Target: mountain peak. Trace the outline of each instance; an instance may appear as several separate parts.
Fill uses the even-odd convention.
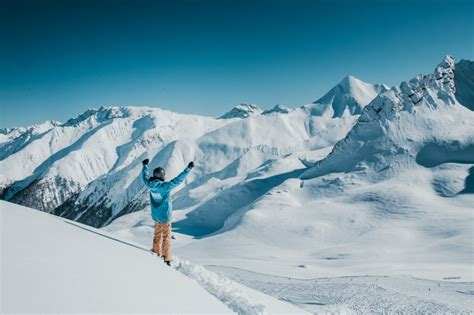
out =
[[[453,56],[447,55],[444,59],[435,69],[433,74],[423,75],[419,75],[411,80],[402,82],[399,86],[395,87],[391,90],[381,94],[374,99],[365,109],[358,121],[363,123],[375,120],[390,120],[398,115],[400,111],[411,112],[416,111],[416,107],[428,106],[434,109],[440,106],[452,105],[456,103],[454,93],[456,92],[454,72],[455,64]],[[436,93],[437,101],[431,96]]]
[[[245,118],[261,114],[264,111],[256,105],[254,104],[240,103],[240,104],[231,109],[230,111],[219,117],[217,118],[221,119],[240,118]]]
[[[129,108],[125,107],[117,107],[113,106],[109,107],[102,106],[98,109],[94,108],[87,109],[86,111],[74,118],[69,119],[64,125],[67,126],[76,125],[90,118],[91,117],[95,117],[97,121],[102,122],[116,118],[122,118],[127,117],[131,114]]]
[[[367,84],[367,83],[351,75],[347,75],[342,79],[338,85],[342,87],[350,87],[356,85],[360,85]]]
[[[291,109],[284,105],[278,104],[271,109],[268,109],[264,111],[263,111],[262,115],[268,115],[274,113],[282,113],[286,114],[289,113],[290,110]]]
[[[382,84],[371,84],[363,81],[351,75],[347,75],[325,95],[310,105],[306,105],[304,108],[310,111],[312,115],[320,116],[341,117],[346,113],[353,115],[357,115],[361,113],[363,108],[380,93],[388,90],[388,87]]]
[[[438,66],[439,67],[447,68],[451,68],[454,69],[455,65],[455,61],[454,57],[450,55],[446,55],[444,59]]]

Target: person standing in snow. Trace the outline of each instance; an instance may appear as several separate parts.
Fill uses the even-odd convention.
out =
[[[149,169],[148,167],[149,159],[142,160],[142,177],[146,185],[150,191],[151,212],[152,218],[155,222],[155,226],[153,244],[153,252],[164,258],[165,263],[169,266],[171,262],[171,250],[170,252],[171,233],[172,202],[170,194],[171,190],[181,184],[194,166],[194,162],[190,162],[187,167],[175,178],[168,182],[165,181],[165,170],[160,167],[154,169],[152,177],[149,177]]]

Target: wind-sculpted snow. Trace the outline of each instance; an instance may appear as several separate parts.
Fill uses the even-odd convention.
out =
[[[464,145],[457,141],[450,143],[430,143],[424,146],[418,153],[416,157],[416,162],[421,165],[427,167],[432,167],[437,166],[441,164],[448,163],[453,163],[474,164],[474,142],[468,143]]]
[[[187,215],[186,219],[181,220],[174,225],[177,232],[192,235],[198,237],[212,234],[220,230],[229,218],[247,205],[251,204],[260,197],[289,178],[294,178],[303,172],[303,168],[286,173],[276,175],[261,179],[248,180],[241,184],[237,184],[216,195],[200,205]]]

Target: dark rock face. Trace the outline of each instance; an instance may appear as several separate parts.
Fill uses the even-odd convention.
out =
[[[106,205],[106,202],[104,201],[95,205],[90,206],[84,203],[85,204],[76,203],[77,201],[78,193],[62,204],[53,211],[53,214],[57,215],[61,217],[98,228],[103,227],[112,217],[112,208]]]
[[[50,213],[65,201],[71,197],[79,188],[79,184],[69,180],[64,179],[60,177],[55,177],[45,181],[35,180],[25,188],[17,192],[8,200],[12,202],[36,209]],[[7,192],[8,189],[4,191]]]
[[[262,111],[259,107],[253,104],[247,104],[241,103],[230,110],[230,111],[219,117],[219,119],[220,119],[243,118],[241,119],[247,118],[251,116],[260,114]]]
[[[456,89],[455,95],[457,100],[463,105],[473,111],[474,111],[474,62],[467,60],[462,60],[456,64],[454,80]]]

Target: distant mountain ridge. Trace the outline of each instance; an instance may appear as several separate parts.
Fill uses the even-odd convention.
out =
[[[264,111],[256,105],[252,104],[241,103],[233,108],[228,112],[219,117],[221,119],[242,118],[248,118],[248,117],[261,114]]]

